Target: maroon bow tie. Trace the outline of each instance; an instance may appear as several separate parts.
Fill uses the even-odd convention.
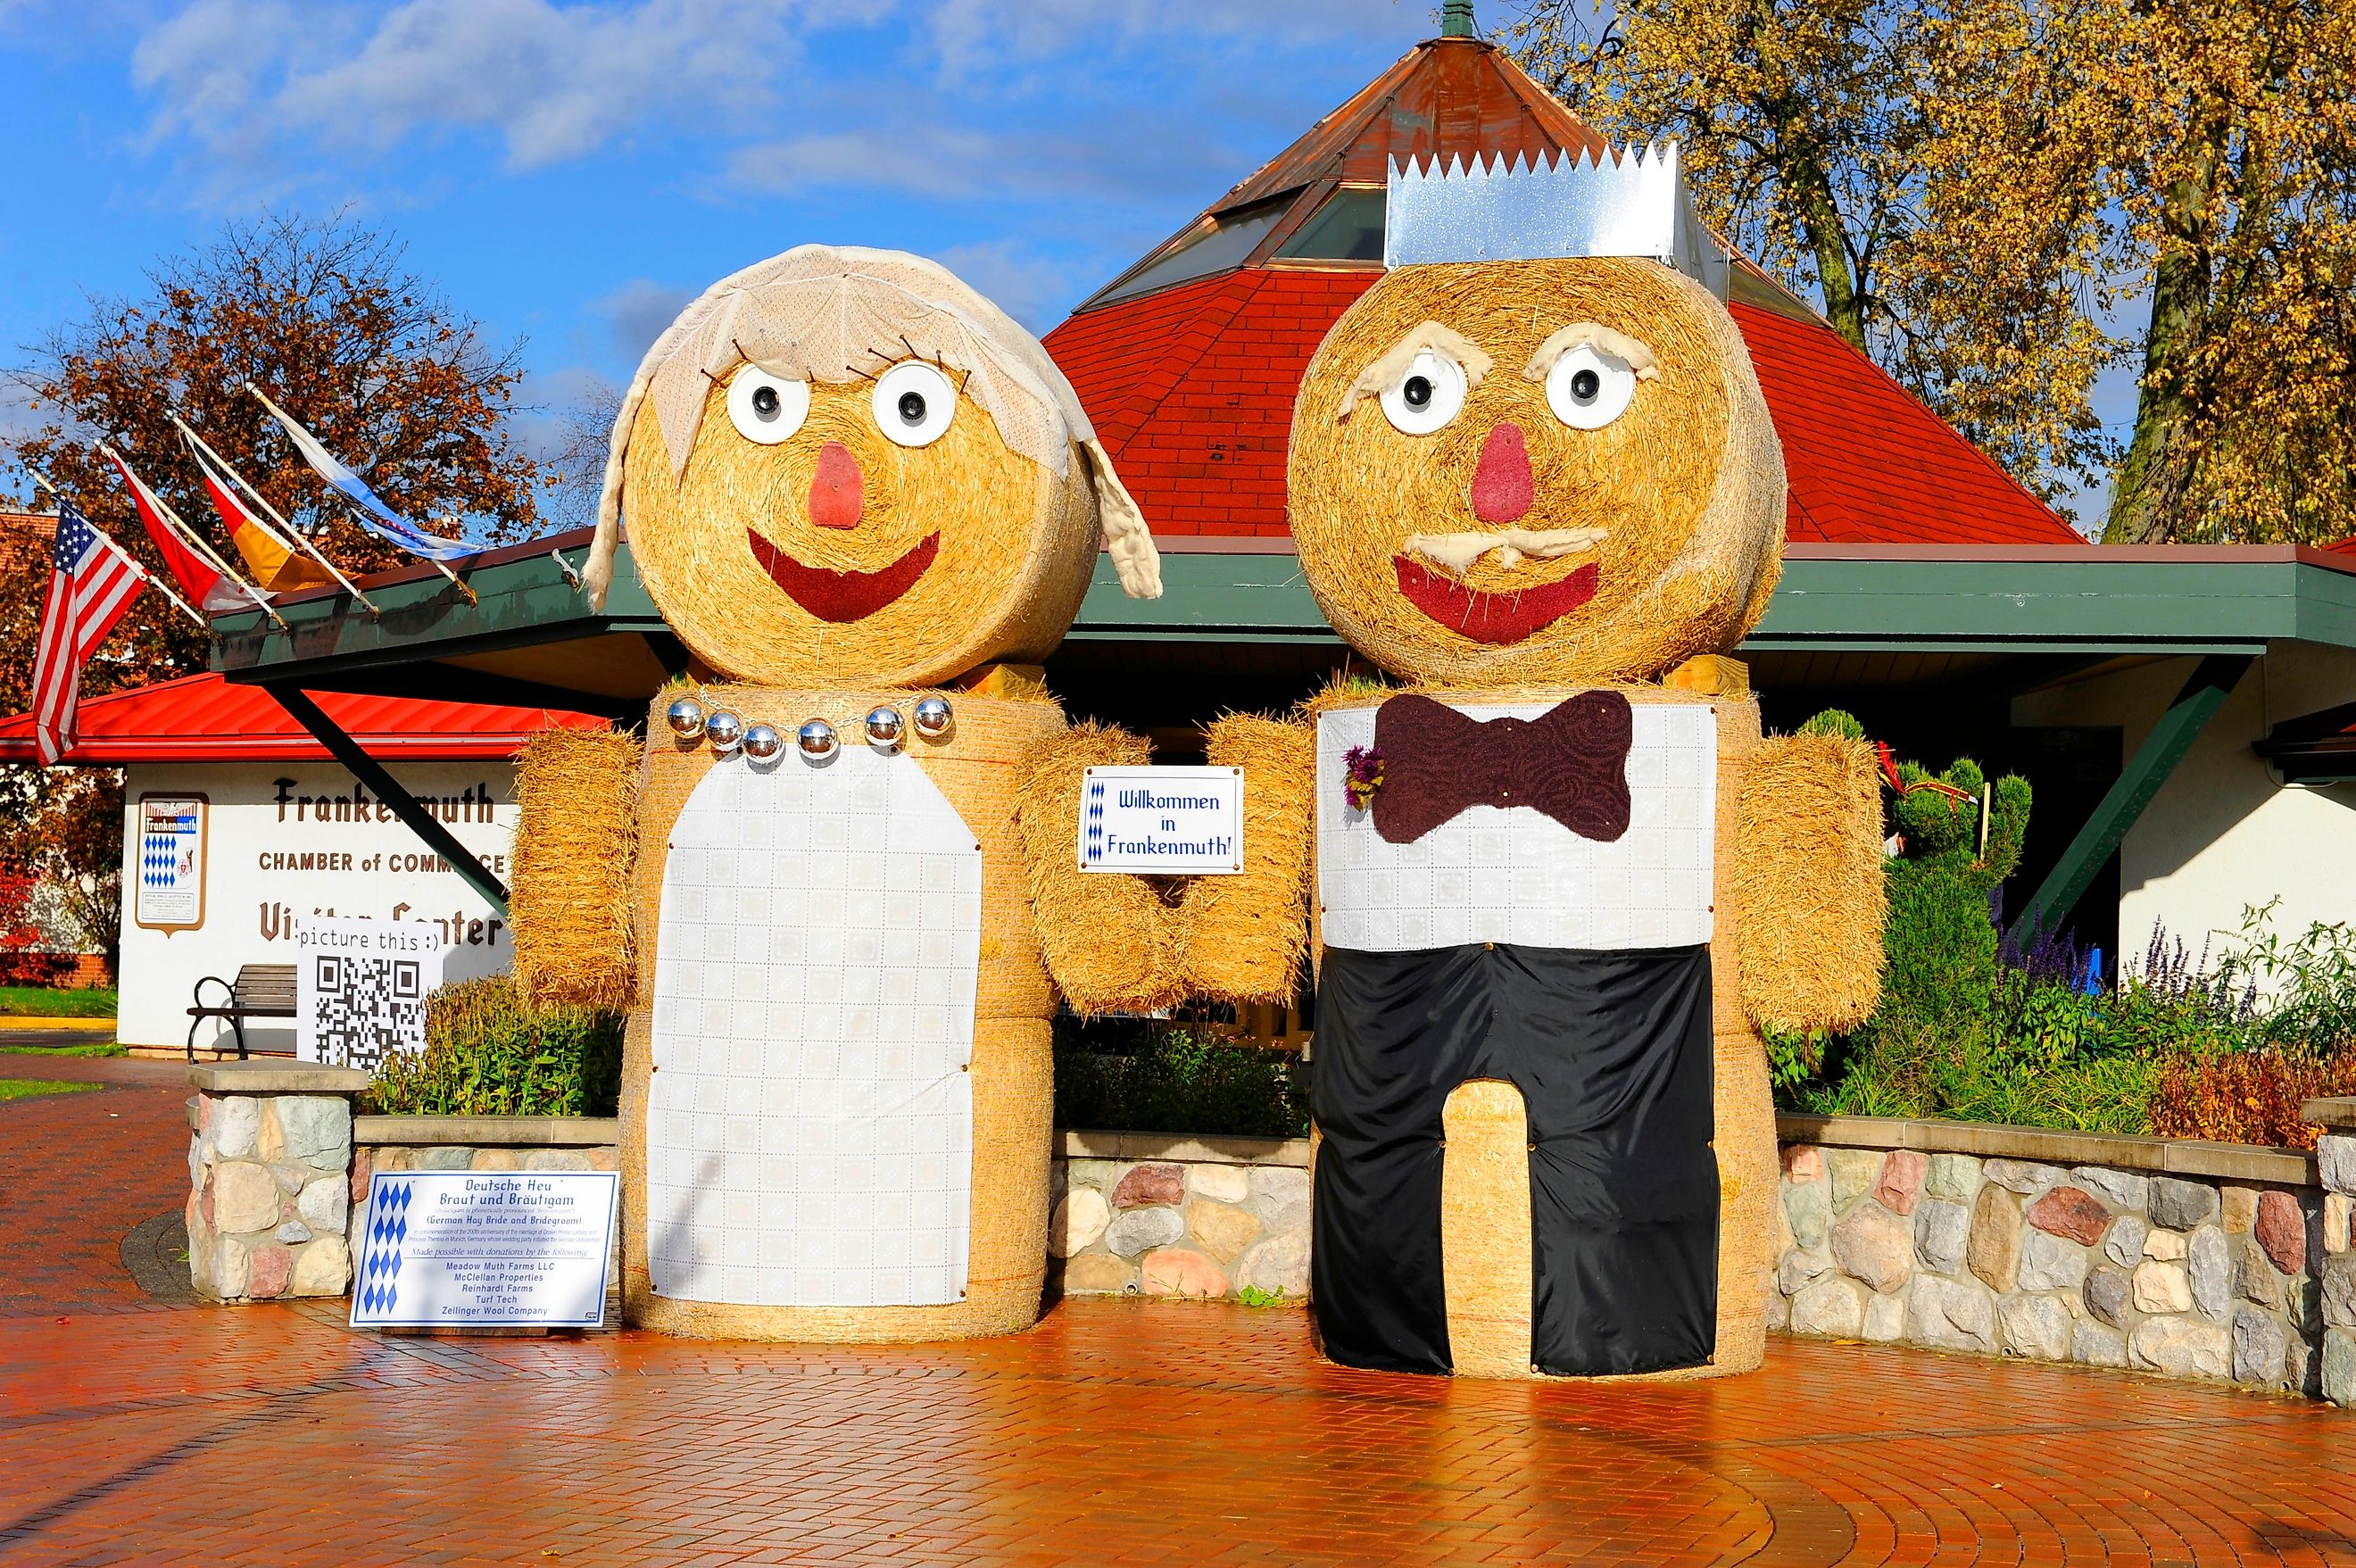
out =
[[[1620,839],[1630,824],[1631,802],[1624,768],[1633,732],[1631,706],[1619,692],[1590,692],[1565,701],[1533,721],[1506,716],[1483,723],[1428,697],[1406,694],[1387,700],[1377,709],[1375,743],[1383,758],[1384,780],[1371,800],[1374,826],[1387,843],[1410,843],[1474,805],[1535,808],[1581,836],[1606,843]]]

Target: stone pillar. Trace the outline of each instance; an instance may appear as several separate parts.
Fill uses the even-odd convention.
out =
[[[188,1155],[191,1191],[186,1212],[192,1284],[201,1297],[226,1303],[344,1294],[351,1259],[346,1239],[350,1187],[352,1098],[369,1087],[369,1074],[354,1069],[248,1062],[190,1069],[192,1138]]]
[[[2303,1107],[2303,1117],[2326,1128],[2318,1148],[2319,1174],[2324,1195],[2321,1228],[2324,1254],[2321,1274],[2321,1305],[2324,1322],[2321,1377],[2324,1396],[2343,1406],[2356,1406],[2356,1243],[2351,1243],[2351,1208],[2356,1208],[2356,1097],[2309,1101]]]

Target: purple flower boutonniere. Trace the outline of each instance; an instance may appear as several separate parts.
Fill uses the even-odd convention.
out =
[[[1362,811],[1368,809],[1373,797],[1384,781],[1384,759],[1379,749],[1369,746],[1351,746],[1344,752],[1345,774],[1343,787],[1349,807]]]

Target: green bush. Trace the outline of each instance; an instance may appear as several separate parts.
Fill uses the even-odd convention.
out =
[[[395,1114],[611,1116],[617,1106],[623,1029],[620,1015],[569,1007],[533,1008],[521,1002],[509,976],[498,976],[445,984],[427,998],[425,1049],[390,1057],[380,1066],[369,1097],[380,1112]]]
[[[1232,1041],[1209,1027],[1144,1020],[1062,1020],[1055,1025],[1055,1124],[1069,1128],[1286,1138],[1306,1136],[1309,1121],[1308,1090],[1304,1069],[1292,1054]]]

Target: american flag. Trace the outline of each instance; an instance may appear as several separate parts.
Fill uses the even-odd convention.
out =
[[[124,612],[149,574],[89,522],[69,500],[59,498],[53,574],[43,613],[35,661],[33,714],[37,755],[44,765],[54,765],[72,743],[80,668]]]

